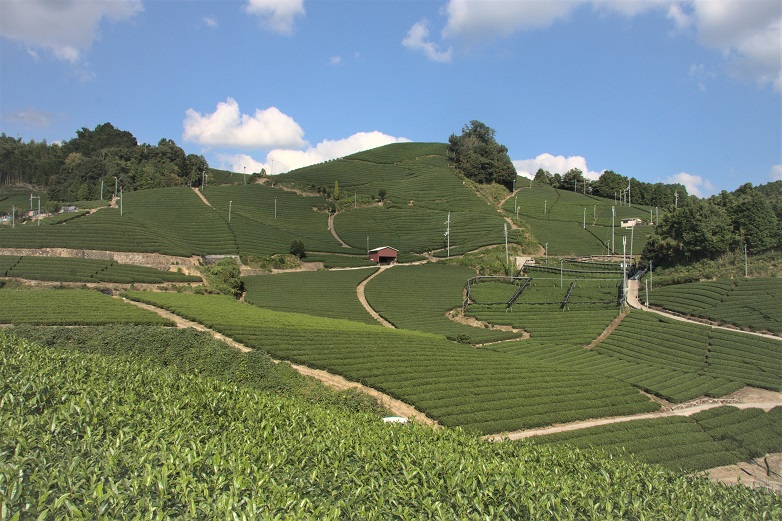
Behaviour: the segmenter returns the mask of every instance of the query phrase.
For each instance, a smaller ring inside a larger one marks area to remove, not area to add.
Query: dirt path
[[[437,426],[438,423],[408,404],[378,391],[373,388],[348,380],[343,377],[321,370],[313,369],[303,365],[286,362],[295,370],[301,374],[314,378],[335,389],[342,390],[354,388],[377,399],[380,404],[395,415],[409,418],[423,424]],[[155,306],[123,298],[124,301],[155,313],[174,322],[178,328],[191,328],[208,333],[214,338],[224,342],[242,352],[250,352],[250,348],[230,338],[199,323],[191,321],[173,313]],[[282,363],[278,360],[273,359],[274,363]]]
[[[647,413],[616,417],[600,418],[555,425],[539,428],[523,430],[486,436],[485,438],[494,441],[523,439],[536,436],[582,429],[609,424],[674,416],[689,416],[701,411],[725,405],[729,405],[743,409],[750,408],[758,408],[768,411],[777,406],[782,406],[782,393],[773,392],[749,387],[745,388],[725,397],[718,399],[699,399],[681,404],[674,405],[657,412]]]
[[[730,327],[719,325],[705,319],[701,320],[690,318],[671,312],[661,309],[643,306],[640,302],[638,296],[640,281],[636,280],[628,280],[627,302],[630,307],[650,312],[679,321],[700,325],[705,325],[717,329],[778,340],[781,338],[776,335],[751,331],[745,331],[734,327]]]
[[[211,203],[209,202],[200,190],[196,187],[192,187],[192,189],[198,196],[203,202],[205,204],[210,207],[212,207]]]
[[[351,246],[344,242],[341,238],[337,233],[334,226],[334,219],[336,214],[329,214],[328,221],[328,228],[334,238],[340,243],[342,248],[351,248]]]
[[[384,327],[395,329],[394,325],[387,321],[374,310],[369,304],[365,296],[365,287],[368,282],[385,270],[392,266],[381,266],[379,270],[361,282],[356,289],[358,300],[370,315]]]

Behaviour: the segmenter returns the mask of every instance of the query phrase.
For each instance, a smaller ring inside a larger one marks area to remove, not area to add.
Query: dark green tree
[[[292,255],[294,255],[300,259],[306,258],[306,250],[303,241],[297,239],[292,242],[290,246],[289,251]]]
[[[384,188],[380,188],[378,192],[378,196],[381,202],[384,200],[387,195],[387,190]]]
[[[496,142],[495,135],[495,130],[476,120],[472,120],[469,124],[464,126],[460,137],[453,134],[449,137],[449,143],[446,156],[450,165],[456,169],[466,177],[478,183],[498,183],[512,191],[516,171],[508,155],[506,147]]]

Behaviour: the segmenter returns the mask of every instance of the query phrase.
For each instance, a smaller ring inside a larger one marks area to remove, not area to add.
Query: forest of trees
[[[573,168],[563,175],[557,173],[553,174],[543,169],[538,169],[534,178],[536,182],[547,184],[560,189],[572,190],[611,199],[622,199],[626,202],[629,196],[631,203],[635,204],[662,207],[670,205],[675,205],[677,197],[681,201],[687,198],[688,194],[685,186],[680,184],[647,183],[623,176],[610,170],[605,170],[598,180],[594,181],[585,178],[582,171],[577,168]],[[628,185],[630,189],[628,197]]]
[[[27,184],[46,190],[50,200],[59,201],[92,200],[100,198],[101,180],[104,185],[104,197],[113,196],[115,184],[123,187],[125,191],[160,187],[197,184],[208,165],[203,156],[193,154],[187,155],[173,140],[162,138],[157,145],[139,144],[130,132],[117,129],[110,123],[104,123],[91,130],[84,128],[76,132],[76,137],[61,144],[49,144],[45,141],[39,142],[31,141],[26,143],[19,139],[0,134],[0,185]]]
[[[713,259],[732,251],[743,250],[745,245],[751,254],[762,253],[782,247],[782,181],[777,181],[756,187],[749,183],[743,185],[733,192],[724,191],[707,199],[691,197],[680,203],[678,208],[669,208],[665,216],[655,228],[655,233],[644,249],[644,257],[658,266],[669,266],[677,264],[686,264],[703,259]]]

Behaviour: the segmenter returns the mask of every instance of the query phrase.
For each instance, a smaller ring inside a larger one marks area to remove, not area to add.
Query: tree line
[[[620,202],[660,207],[664,207],[676,205],[677,200],[684,200],[688,195],[686,187],[681,184],[647,183],[623,176],[611,170],[604,171],[598,180],[592,181],[584,177],[583,172],[577,168],[572,168],[563,175],[557,173],[553,174],[541,168],[535,173],[534,181],[560,189],[577,191],[577,192],[616,200]]]
[[[110,122],[96,126],[93,130],[86,128],[78,130],[75,137],[63,143],[24,142],[19,138],[8,137],[4,132],[0,137],[0,185],[29,184],[45,190],[52,201],[94,200],[101,198],[101,181],[104,186],[103,198],[114,196],[115,186],[120,186],[126,191],[152,188],[198,184],[204,171],[208,168],[208,164],[202,155],[187,154],[172,140],[164,138],[155,145],[139,144],[132,133],[115,128]]]
[[[732,251],[743,251],[744,247],[752,254],[767,252],[782,247],[782,180],[755,187],[749,182],[732,192],[724,191],[707,199],[692,197],[680,202],[678,208],[670,208],[655,228],[655,233],[644,248],[643,256],[648,261],[652,261],[655,266],[670,266],[676,264],[687,264],[704,259],[714,259]]]

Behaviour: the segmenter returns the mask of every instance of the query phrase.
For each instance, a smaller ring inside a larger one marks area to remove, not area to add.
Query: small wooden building
[[[637,225],[641,225],[643,221],[639,218],[623,218],[620,225],[623,228],[634,227]]]
[[[389,246],[385,246],[369,250],[369,258],[373,261],[378,264],[390,264],[396,262],[398,254],[398,250]]]

